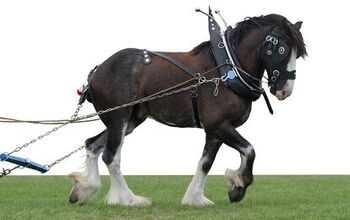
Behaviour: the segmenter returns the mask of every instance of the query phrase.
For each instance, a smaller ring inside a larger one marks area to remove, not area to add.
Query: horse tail
[[[92,103],[91,94],[90,85],[92,78],[93,75],[96,71],[99,66],[100,65],[96,65],[90,72],[87,79],[88,83],[86,91],[86,99],[91,103]]]
[[[88,83],[85,87],[85,84],[82,88],[77,91],[80,96],[79,104],[81,105],[82,104],[87,100],[91,103],[92,103],[91,92],[90,88],[90,84],[92,79],[93,74],[95,73],[98,67],[98,65],[94,67],[90,72],[87,79]]]

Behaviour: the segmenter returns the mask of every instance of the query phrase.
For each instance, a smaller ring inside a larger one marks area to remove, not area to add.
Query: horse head
[[[307,54],[300,29],[303,22],[298,22],[293,24],[284,17],[276,14],[271,14],[266,16],[247,18],[243,21],[238,23],[232,32],[230,38],[235,46],[238,55],[241,61],[242,66],[258,78],[262,78],[265,69],[268,76],[268,84],[270,87],[270,92],[277,97],[278,100],[283,100],[290,96],[293,90],[296,70],[296,60],[300,57],[305,57]]]

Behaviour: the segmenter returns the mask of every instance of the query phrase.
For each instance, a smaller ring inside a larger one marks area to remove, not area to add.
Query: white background
[[[90,70],[114,53],[124,48],[131,47],[162,51],[188,51],[198,44],[208,39],[207,18],[194,12],[194,8],[199,7],[206,11],[209,4],[215,9],[219,8],[229,23],[233,25],[248,16],[256,16],[276,13],[286,16],[291,22],[304,21],[302,30],[309,54],[305,60],[299,59],[297,63],[297,77],[293,94],[286,101],[280,102],[270,95],[275,114],[270,116],[262,98],[255,102],[249,121],[237,130],[255,146],[257,156],[254,168],[254,174],[350,174],[349,145],[349,61],[349,7],[345,6],[345,1],[261,1],[255,0],[247,1],[142,1],[70,1],[66,0],[54,1],[39,0],[23,1],[13,0],[0,2],[0,116],[4,116],[27,119],[46,119],[67,118],[73,113],[77,100],[76,89],[86,82],[86,78]],[[205,136],[203,130],[195,129],[181,129],[164,126],[149,119],[126,138],[122,153],[122,170],[124,174],[193,174],[203,149]],[[70,125],[47,138],[16,154],[44,164],[52,161],[79,146],[88,138],[95,135],[104,129],[103,123],[95,122],[90,124]],[[49,130],[50,126],[0,124],[0,152],[7,152]],[[223,174],[226,168],[235,168],[239,166],[240,160],[238,152],[224,145],[218,154],[210,174]],[[82,167],[85,153],[80,152],[53,168],[49,174],[67,174]],[[91,104],[86,103],[82,111],[83,115],[94,111]],[[38,174],[29,170],[20,170],[15,174]],[[100,161],[100,170],[102,174],[108,174],[104,164]],[[11,167],[12,165],[1,162],[0,167]]]

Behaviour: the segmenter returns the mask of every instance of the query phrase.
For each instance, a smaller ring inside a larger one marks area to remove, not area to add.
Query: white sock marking
[[[203,164],[207,158],[206,157],[202,157],[199,162],[197,168],[197,170],[183,198],[182,203],[182,204],[186,205],[203,206],[210,205],[215,204],[204,196],[204,188],[206,180],[207,175],[203,172],[202,167]]]
[[[107,204],[113,205],[118,204],[128,206],[147,206],[151,204],[151,201],[148,199],[143,197],[137,196],[130,190],[122,174],[120,169],[121,155],[121,149],[123,144],[124,138],[125,133],[127,128],[127,124],[124,124],[122,132],[122,139],[114,158],[112,162],[108,167],[110,175],[111,183],[111,188],[108,195],[106,200]]]

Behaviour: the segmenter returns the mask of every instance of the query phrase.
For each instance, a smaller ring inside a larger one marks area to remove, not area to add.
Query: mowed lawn
[[[344,219],[350,219],[350,176],[256,176],[254,184],[248,189],[246,196],[240,203],[229,203],[226,190],[225,180],[224,176],[209,176],[206,188],[206,196],[215,202],[215,206],[198,208],[184,206],[180,204],[182,197],[191,179],[191,176],[125,176],[130,187],[136,194],[151,197],[153,202],[152,206],[144,208],[138,208],[115,206],[108,206],[104,204],[104,198],[110,185],[108,176],[102,176],[102,187],[99,193],[87,205],[71,205],[68,201],[68,195],[73,184],[67,177],[57,176],[42,176],[38,177],[18,176],[11,176],[0,179],[0,219],[84,219],[217,219]]]

